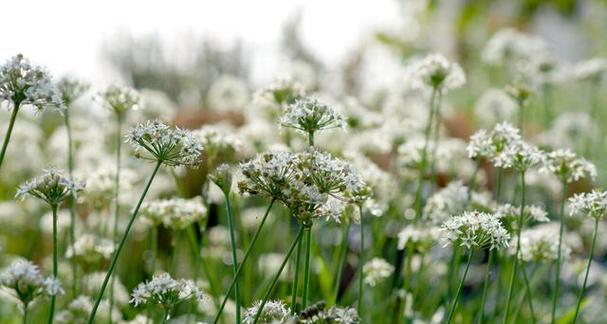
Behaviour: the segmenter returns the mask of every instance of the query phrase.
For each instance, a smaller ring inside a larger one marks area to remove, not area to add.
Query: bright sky
[[[335,62],[362,37],[375,27],[385,26],[396,20],[398,7],[395,0],[376,0],[372,1],[352,0],[200,0],[196,1],[174,0],[52,0],[17,0],[2,3],[2,16],[0,20],[0,61],[18,53],[23,53],[33,61],[46,66],[56,75],[67,73],[96,82],[103,82],[113,78],[101,64],[100,49],[112,36],[125,31],[135,35],[156,33],[165,38],[173,39],[177,36],[187,34],[210,36],[217,41],[228,43],[237,38],[243,40],[246,48],[253,49],[254,77],[263,79],[274,62],[269,62],[268,57],[274,57],[282,25],[299,8],[303,10],[303,39],[326,61]]]

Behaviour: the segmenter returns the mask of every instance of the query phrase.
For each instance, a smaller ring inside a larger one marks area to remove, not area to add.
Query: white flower
[[[453,181],[444,188],[438,191],[432,196],[428,200],[423,210],[423,217],[434,224],[440,224],[449,218],[453,215],[457,215],[462,213],[468,208],[486,209],[491,203],[490,197],[476,192],[469,192],[469,188],[463,185],[462,181]]]
[[[20,53],[5,62],[0,68],[0,104],[4,101],[8,102],[9,109],[25,105],[31,105],[41,111],[47,107],[63,108],[63,104],[61,98],[57,89],[52,82],[51,77],[44,68],[37,66],[33,64]]]
[[[394,271],[394,267],[385,260],[381,258],[374,258],[364,264],[363,268],[364,280],[365,283],[374,288],[378,283],[391,276]]]
[[[595,165],[583,158],[579,158],[571,151],[567,149],[559,149],[549,153],[547,153],[542,167],[540,171],[552,173],[556,175],[562,181],[568,183],[574,182],[586,177],[593,179],[597,177],[597,171]]]
[[[22,199],[28,195],[42,200],[51,205],[58,205],[66,199],[80,191],[84,188],[84,184],[75,182],[64,176],[61,170],[51,168],[45,170],[41,176],[32,179],[20,185],[17,191],[16,197]]]
[[[234,130],[226,126],[214,125],[206,125],[199,129],[192,131],[192,135],[201,143],[208,158],[212,162],[218,157],[227,157],[239,151],[243,146],[239,137],[234,135]]]
[[[464,247],[468,249],[489,247],[491,249],[499,249],[507,247],[510,239],[510,235],[502,225],[499,219],[494,215],[488,213],[473,211],[475,212],[464,212],[462,215],[453,217],[444,222],[441,228],[442,233],[441,240],[444,246],[452,245]]]
[[[220,110],[233,110],[242,108],[249,102],[249,91],[245,82],[241,79],[236,77],[224,75],[222,76],[213,83],[209,89],[207,95],[207,104],[211,109]]]
[[[517,112],[517,106],[515,101],[503,91],[498,89],[487,89],[477,101],[475,107],[475,113],[482,123],[486,125],[491,125],[503,121],[511,121]]]
[[[57,83],[57,89],[59,93],[64,104],[64,108],[69,108],[73,103],[75,101],[87,91],[90,86],[76,79],[69,77],[62,77]]]
[[[508,168],[514,168],[519,171],[525,171],[538,165],[544,160],[544,153],[535,146],[522,141],[516,141],[505,147],[506,148],[494,157],[493,162],[495,167],[507,169]]]
[[[193,165],[199,162],[200,155],[202,151],[202,144],[193,138],[191,132],[176,128],[172,128],[161,122],[156,120],[142,123],[130,129],[127,134],[127,142],[134,147],[139,158],[161,162],[169,166],[189,165]],[[149,154],[139,152],[144,151]]]
[[[607,191],[602,191],[594,190],[591,192],[577,194],[570,198],[569,199],[569,204],[570,216],[581,215],[597,219],[601,219],[604,217],[607,206]]]
[[[521,141],[520,131],[507,122],[503,122],[498,124],[489,132],[483,129],[479,130],[470,137],[469,143],[466,149],[468,153],[468,157],[474,159],[495,159],[497,155],[504,151],[508,147],[514,143]]]
[[[109,239],[99,237],[93,234],[81,234],[76,240],[73,245],[69,246],[66,252],[66,258],[70,259],[75,258],[80,264],[96,266],[100,264],[101,262],[109,260],[114,251],[114,242]]]
[[[409,225],[404,228],[398,233],[398,243],[397,245],[399,250],[404,250],[408,244],[412,244],[416,250],[427,250],[433,246],[439,239],[440,235],[440,228],[436,226],[419,226]]]
[[[13,296],[21,301],[25,306],[36,298],[43,295],[53,296],[62,293],[59,281],[52,277],[43,277],[36,265],[26,260],[19,260],[6,267],[0,274],[0,285],[9,290]]]
[[[594,58],[578,63],[574,68],[574,75],[577,79],[582,80],[595,80],[600,81],[607,73],[607,58]]]
[[[123,115],[130,110],[135,110],[139,109],[140,101],[139,94],[133,89],[115,84],[108,87],[104,92],[100,93],[100,96],[103,101],[105,106],[119,115]]]
[[[278,300],[268,300],[265,304],[261,313],[258,320],[258,323],[270,324],[275,323],[284,323],[289,317],[290,313],[290,309],[282,302]],[[253,306],[247,309],[243,316],[243,324],[252,324],[258,312],[261,305],[261,301],[256,301]]]
[[[304,97],[287,106],[280,120],[280,124],[285,127],[295,128],[306,134],[313,134],[318,131],[326,130],[336,128],[346,128],[346,124],[342,116],[330,107],[314,98]]]
[[[487,43],[482,53],[482,58],[486,63],[501,65],[511,65],[511,67],[517,67],[512,65],[520,64],[546,52],[546,44],[542,39],[519,32],[511,28],[506,28],[495,33]]]
[[[294,103],[296,100],[304,96],[304,88],[302,85],[290,78],[280,78],[276,80],[269,86],[259,91],[255,94],[257,101],[264,100],[279,105],[290,104]]]
[[[191,300],[203,301],[204,296],[202,290],[195,285],[193,281],[182,279],[176,280],[172,278],[166,273],[153,276],[152,280],[141,283],[133,290],[131,302],[136,307],[140,305],[158,305],[170,309],[176,305]]]
[[[519,259],[526,262],[545,262],[549,263],[558,260],[558,227],[556,223],[548,223],[528,229],[526,229],[521,232],[520,243],[520,248]],[[567,256],[570,252],[570,248],[565,243],[561,246],[563,258]],[[516,254],[515,249],[512,249],[511,253]]]
[[[425,89],[434,89],[438,91],[445,92],[449,90],[461,87],[466,81],[465,75],[461,67],[456,63],[452,63],[443,56],[439,54],[431,54],[420,60],[413,62],[407,69],[411,84],[414,89],[424,90]]]
[[[195,197],[190,199],[176,198],[146,202],[142,204],[140,212],[142,218],[153,225],[157,226],[162,224],[164,227],[178,230],[186,228],[195,222],[204,219],[207,214],[207,209],[202,203],[200,197]]]
[[[517,225],[517,220],[520,216],[520,206],[516,206],[509,204],[504,204],[497,207],[494,214],[496,218],[500,219],[505,224],[511,228],[516,229],[518,224]],[[523,223],[534,222],[534,223],[539,222],[549,222],[548,214],[543,206],[535,205],[526,205],[523,209]]]

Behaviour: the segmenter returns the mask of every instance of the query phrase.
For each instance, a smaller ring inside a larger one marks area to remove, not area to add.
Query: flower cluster
[[[93,302],[89,296],[81,295],[71,301],[65,309],[58,313],[55,322],[61,324],[77,324],[84,323],[92,311],[93,307]],[[118,312],[114,312],[110,321],[109,316],[109,301],[103,300],[99,307],[99,316],[95,318],[100,322],[119,322],[120,318]]]
[[[111,240],[99,237],[93,234],[86,234],[79,236],[73,245],[69,246],[66,252],[66,257],[69,259],[73,258],[77,260],[78,263],[84,266],[92,266],[100,264],[101,262],[109,260],[114,250],[114,242]]]
[[[475,212],[465,212],[461,215],[453,217],[444,222],[441,228],[442,233],[441,240],[444,246],[452,245],[464,247],[468,249],[489,247],[491,249],[499,249],[509,246],[510,235],[502,225],[499,219],[494,215],[488,213],[473,211]]]
[[[81,96],[89,89],[89,85],[82,82],[73,78],[67,77],[62,77],[57,83],[57,88],[65,108],[69,108],[73,103],[76,100]]]
[[[588,80],[601,81],[604,76],[607,75],[607,58],[594,58],[581,62],[576,65],[574,69],[574,75],[577,79],[582,80]]]
[[[482,54],[483,60],[488,63],[501,65],[508,64],[519,64],[530,60],[546,51],[546,44],[542,39],[522,33],[510,28],[506,28],[497,32],[487,43]]]
[[[558,227],[550,225],[554,224],[544,224],[547,226],[538,226],[528,229],[522,231],[520,241],[520,251],[519,256],[520,260],[527,262],[545,262],[549,263],[558,259]],[[563,256],[566,258],[570,252],[570,248],[564,244],[561,248]],[[516,253],[513,249],[512,254]]]
[[[28,195],[35,197],[44,201],[51,205],[58,205],[67,198],[73,195],[74,196],[85,187],[83,183],[81,183],[72,181],[63,175],[62,171],[53,168],[45,170],[44,171],[43,175],[32,179],[19,186],[16,196],[22,199]]]
[[[462,213],[467,209],[486,210],[490,208],[491,202],[491,198],[487,195],[481,193],[473,192],[460,181],[455,181],[450,183],[444,188],[438,191],[429,198],[423,210],[423,217],[433,224],[440,224],[449,218],[453,215],[457,215]]]
[[[579,158],[571,151],[567,149],[560,149],[546,154],[544,163],[541,171],[552,173],[561,179],[562,182],[569,183],[574,182],[586,177],[593,179],[597,176],[597,171],[595,165],[583,158]]]
[[[198,196],[190,199],[174,198],[163,200],[157,200],[143,203],[140,210],[141,217],[148,222],[156,226],[162,225],[167,228],[178,230],[187,228],[189,225],[206,217],[207,210]]]
[[[498,124],[490,131],[482,129],[473,134],[470,138],[467,150],[469,158],[476,159],[486,159],[493,160],[508,147],[514,143],[519,142],[522,140],[519,130],[507,122],[503,122]]]
[[[318,131],[326,130],[336,128],[346,128],[346,123],[342,116],[330,107],[314,98],[304,97],[287,106],[280,120],[280,124],[285,127],[294,128],[301,131],[306,134],[313,134]]]
[[[520,207],[509,204],[504,204],[497,207],[494,214],[496,218],[500,219],[504,224],[508,228],[516,229],[517,225],[517,220],[520,216]],[[526,205],[523,209],[523,224],[526,224],[530,222],[537,223],[542,223],[549,222],[548,214],[545,209],[541,206],[531,205]]]
[[[596,219],[602,219],[604,216],[607,209],[607,191],[602,191],[594,190],[591,192],[577,194],[570,198],[569,199],[569,208],[571,216],[577,215],[581,215],[589,217]]]
[[[10,108],[18,108],[22,105],[31,105],[40,111],[48,107],[62,108],[63,106],[61,98],[48,73],[44,68],[37,66],[33,64],[20,53],[10,59],[0,67],[0,103],[4,101],[8,102]]]
[[[418,89],[433,89],[439,91],[446,91],[461,87],[466,81],[465,75],[459,64],[451,62],[443,56],[439,54],[431,54],[420,60],[413,63],[409,66],[409,75],[412,87]]]
[[[268,300],[265,304],[261,313],[258,320],[259,323],[284,323],[289,319],[290,315],[290,310],[282,301],[276,300]],[[256,301],[253,306],[249,307],[244,314],[243,319],[243,324],[253,324],[253,323],[261,305],[261,301]]]
[[[37,266],[29,261],[21,260],[13,263],[3,270],[0,274],[0,285],[7,289],[26,306],[36,298],[44,295],[53,296],[62,293],[59,281],[52,277],[43,277]]]
[[[398,246],[397,244],[399,250],[404,250],[409,244],[413,245],[414,249],[423,252],[429,250],[433,246],[434,246],[439,239],[440,235],[440,227],[434,226],[419,226],[409,225],[402,229],[398,234]]]
[[[296,321],[297,323],[306,324],[331,323],[350,324],[361,324],[361,319],[356,310],[352,308],[345,308],[334,306],[326,310],[324,302],[319,302],[303,310],[300,314]]]
[[[231,156],[242,147],[242,143],[238,137],[234,135],[226,128],[215,126],[205,126],[197,130],[191,131],[194,138],[199,141],[204,148],[204,150],[210,162],[214,162],[215,159],[220,156]]]
[[[136,110],[139,108],[140,102],[139,94],[134,90],[130,88],[117,85],[113,84],[108,87],[104,92],[100,93],[100,95],[106,107],[114,112],[119,115],[124,115],[127,111],[132,110]]]
[[[494,157],[493,161],[494,165],[499,168],[513,168],[519,171],[525,171],[533,167],[540,165],[544,158],[544,153],[535,146],[523,141],[516,141],[505,147],[506,148]]]
[[[394,266],[389,263],[385,260],[381,258],[374,258],[364,264],[363,268],[364,282],[370,286],[375,287],[379,283],[385,279],[390,277],[394,271]]]
[[[304,96],[304,89],[302,85],[290,78],[280,78],[276,80],[270,86],[257,92],[255,96],[264,100],[272,102],[279,105],[288,104],[293,104],[297,100]]]
[[[203,291],[190,280],[181,279],[177,280],[171,278],[169,274],[165,273],[153,276],[152,280],[141,283],[133,290],[131,302],[136,307],[140,305],[159,305],[166,309],[170,309],[180,303],[193,300],[202,301],[204,297]]]
[[[190,132],[177,128],[172,128],[158,120],[154,120],[139,124],[128,131],[127,136],[127,142],[131,144],[135,149],[137,157],[149,160],[161,162],[169,166],[194,165],[198,163],[202,148],[201,143],[194,139]]]

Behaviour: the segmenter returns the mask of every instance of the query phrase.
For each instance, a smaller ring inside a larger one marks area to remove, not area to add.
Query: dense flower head
[[[495,167],[507,169],[508,168],[513,168],[519,171],[524,171],[537,166],[544,160],[544,154],[540,149],[533,145],[523,141],[516,141],[505,147],[505,149],[496,155],[493,161]]]
[[[184,229],[195,222],[205,218],[207,214],[207,209],[202,203],[200,197],[195,197],[190,199],[176,198],[156,200],[149,202],[144,202],[141,207],[140,214],[143,219],[155,226],[163,225],[164,227],[174,229]]]
[[[364,264],[363,268],[364,282],[370,286],[374,288],[377,284],[390,277],[394,271],[394,266],[389,263],[384,259],[375,257]]]
[[[112,240],[100,237],[93,234],[84,234],[79,236],[73,244],[69,246],[66,252],[66,258],[70,259],[74,258],[78,263],[84,266],[93,266],[101,264],[101,263],[110,259],[114,250],[114,243]]]
[[[294,128],[301,131],[306,134],[313,134],[318,131],[326,130],[336,128],[346,128],[345,119],[332,108],[316,99],[308,97],[302,97],[286,107],[284,113],[280,119],[280,124],[285,127]]]
[[[461,87],[466,81],[465,75],[459,64],[451,62],[446,58],[439,54],[430,54],[424,58],[413,63],[408,67],[412,86],[417,89],[434,89],[438,91],[446,91]]]
[[[602,219],[604,216],[607,209],[607,191],[592,190],[594,191],[584,193],[580,193],[575,195],[569,199],[569,208],[571,216],[580,215],[590,217],[596,219]]]
[[[516,115],[517,109],[517,103],[508,95],[504,91],[497,89],[487,89],[476,102],[475,110],[475,114],[482,123],[491,125],[506,120],[511,120]]]
[[[520,64],[546,52],[546,44],[542,39],[526,34],[522,33],[511,28],[505,28],[495,33],[487,43],[482,53],[482,57],[485,62],[492,64],[502,65],[507,64]]]
[[[45,69],[33,64],[20,53],[5,62],[0,68],[0,104],[4,101],[8,102],[10,108],[14,108],[23,105],[31,105],[40,111],[48,107],[62,108],[63,104],[60,95],[52,81],[51,77]]]
[[[574,182],[586,177],[593,179],[597,176],[597,171],[594,164],[583,158],[578,158],[570,149],[560,149],[550,152],[545,155],[545,159],[541,171],[552,173],[561,179],[561,181],[568,183]]]
[[[304,87],[302,85],[291,78],[279,78],[272,83],[272,84],[256,93],[255,96],[274,103],[279,105],[292,104],[297,100],[301,98],[305,95]]]
[[[233,177],[232,170],[228,164],[220,164],[209,176],[210,180],[214,182],[226,195],[231,191]]]
[[[519,129],[506,122],[502,122],[494,126],[494,128],[490,131],[482,129],[478,131],[471,136],[467,147],[468,157],[475,159],[493,159],[500,153],[512,144],[522,140]]]
[[[358,324],[362,322],[355,308],[334,306],[328,309],[325,309],[326,305],[325,302],[318,302],[301,311],[300,314],[296,320],[296,323],[305,324],[337,323],[344,324]]]
[[[299,162],[299,157],[295,154],[288,152],[267,152],[258,155],[254,158],[246,162],[240,163],[240,170],[244,177],[238,184],[241,193],[256,194],[263,194],[275,199],[284,201],[290,184],[300,176],[296,170],[296,166]]]
[[[207,94],[207,103],[210,108],[218,110],[224,110],[239,109],[245,106],[249,100],[249,90],[244,80],[233,76],[225,75],[216,80],[210,87]]]
[[[574,68],[574,75],[577,79],[582,80],[592,80],[601,81],[607,74],[607,58],[597,57],[599,58],[594,58],[578,63]]]
[[[135,149],[137,157],[149,160],[161,162],[169,166],[194,165],[198,163],[200,155],[202,151],[202,146],[200,142],[194,139],[191,132],[177,128],[172,128],[158,120],[154,120],[139,124],[128,131],[127,136],[127,142],[131,144]]]
[[[208,125],[196,130],[192,131],[194,138],[199,141],[204,148],[205,153],[212,162],[219,156],[224,156],[233,154],[242,147],[242,143],[238,137],[233,135],[228,128],[214,125]]]
[[[465,212],[458,216],[453,217],[444,222],[441,228],[442,233],[441,240],[444,246],[452,245],[464,247],[468,249],[484,248],[499,249],[507,247],[510,239],[510,235],[496,216],[488,213],[474,211],[472,212]]]
[[[89,89],[89,85],[78,80],[74,78],[68,77],[62,77],[57,83],[57,88],[63,102],[65,108],[69,108],[72,104],[75,101],[81,96]]]
[[[121,115],[125,114],[128,110],[136,110],[139,108],[140,102],[139,94],[134,90],[128,87],[121,86],[116,84],[111,84],[104,92],[100,93],[101,98],[107,108],[115,112],[116,114]]]
[[[258,319],[258,323],[265,323],[269,324],[274,323],[283,323],[289,318],[290,314],[290,310],[282,301],[278,300],[268,300],[265,304],[261,313]],[[261,301],[257,300],[254,304],[246,310],[243,316],[243,324],[251,324],[253,323],[261,305]]]
[[[440,227],[432,225],[422,225],[418,226],[414,225],[409,225],[402,229],[398,234],[398,246],[397,244],[399,250],[404,250],[409,244],[413,245],[414,249],[420,251],[427,251],[438,242],[440,235]]]
[[[501,220],[506,227],[516,229],[517,225],[517,220],[520,216],[520,206],[516,206],[507,203],[497,206],[494,213],[495,217]],[[526,205],[523,209],[523,223],[542,223],[549,222],[548,214],[543,206],[535,205]]]
[[[55,319],[55,323],[64,324],[85,324],[93,309],[94,303],[90,296],[81,295],[70,301],[67,307],[58,313]],[[109,302],[103,299],[99,306],[98,313],[96,317],[96,322],[108,322],[115,323],[120,321],[121,317],[119,312],[113,312],[111,321],[109,318]]]
[[[16,196],[22,199],[28,195],[42,200],[51,205],[58,205],[70,196],[75,195],[84,188],[84,183],[75,182],[63,175],[62,171],[52,168],[44,170],[41,176],[32,179],[19,186]]]
[[[558,258],[558,227],[553,224],[544,224],[547,226],[536,226],[522,231],[520,241],[520,248],[519,259],[526,262],[555,262]],[[564,241],[562,246],[561,246],[563,257],[567,257],[570,252],[570,249]],[[516,253],[513,248],[512,254]]]
[[[132,298],[130,302],[136,307],[140,305],[159,305],[166,309],[170,309],[174,306],[183,302],[190,301],[202,301],[204,297],[203,291],[192,282],[194,281],[182,279],[176,280],[170,277],[169,273],[164,273],[159,275],[155,275],[150,281],[140,283],[132,292]]]
[[[489,208],[492,202],[490,197],[484,194],[472,191],[460,181],[453,181],[430,197],[423,209],[423,217],[431,223],[438,224],[442,223],[453,215],[458,215],[462,213],[467,209],[485,210]]]
[[[53,296],[63,292],[58,281],[58,280],[52,277],[43,277],[38,267],[31,262],[26,260],[20,260],[11,264],[0,272],[0,285],[7,289],[26,306],[28,304],[36,298],[43,295]]]

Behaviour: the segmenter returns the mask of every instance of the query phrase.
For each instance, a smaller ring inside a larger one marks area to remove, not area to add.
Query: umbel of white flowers
[[[178,230],[186,228],[195,222],[204,219],[207,213],[207,209],[202,203],[199,196],[191,199],[175,198],[161,200],[157,200],[149,202],[144,202],[141,207],[141,218],[155,226],[163,225],[164,227]]]
[[[127,111],[132,110],[137,110],[140,104],[140,100],[139,95],[136,91],[130,88],[117,85],[113,84],[108,87],[104,92],[100,93],[100,96],[103,101],[105,106],[112,111],[118,115],[123,116]]]
[[[38,267],[31,262],[26,260],[19,260],[6,267],[0,274],[0,285],[6,289],[23,304],[22,306],[26,307],[37,298],[41,296],[54,296],[62,292],[59,281],[53,277],[43,277]]]
[[[171,278],[169,274],[164,273],[162,274],[153,276],[152,280],[141,283],[133,290],[132,295],[131,303],[136,307],[140,305],[158,305],[166,309],[170,309],[179,304],[191,300],[195,300],[202,301],[204,297],[203,291],[190,280],[181,279],[177,280]]]
[[[84,183],[75,182],[63,175],[62,171],[52,168],[44,170],[41,176],[32,179],[19,186],[16,196],[17,198],[24,199],[28,195],[42,200],[53,206],[57,206],[67,198],[75,195],[84,188]]]
[[[499,219],[493,215],[488,213],[474,211],[472,212],[465,212],[461,215],[450,218],[443,224],[441,229],[442,233],[441,240],[444,246],[452,245],[459,246],[469,249],[480,249],[486,247],[490,249],[499,249],[507,247],[510,239],[510,235],[502,225]]]
[[[58,81],[56,86],[60,96],[65,108],[67,109],[83,94],[89,89],[89,85],[78,80],[70,77],[63,77]]]

